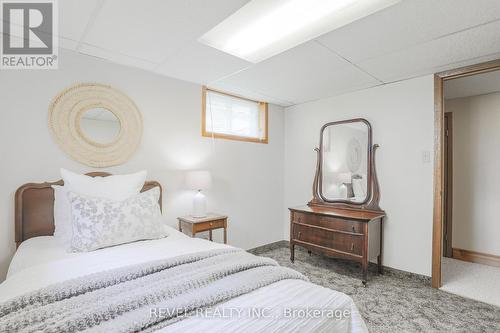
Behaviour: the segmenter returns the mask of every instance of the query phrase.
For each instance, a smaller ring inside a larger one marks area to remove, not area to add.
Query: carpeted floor
[[[448,292],[469,298],[483,301],[483,302],[497,306],[500,306],[500,267],[495,267],[448,258],[442,258],[443,262],[442,269],[442,279],[443,285],[441,289]]]
[[[286,246],[273,249],[260,249],[254,252],[259,255],[269,257],[274,259],[284,266],[290,267],[308,276],[312,282],[347,294],[353,298],[365,320],[370,332],[500,332],[500,308],[468,299],[439,290],[431,288],[429,279],[410,274],[389,271],[380,277],[374,270],[369,276],[368,287],[363,287],[359,278],[359,266],[355,263],[339,260],[326,258],[315,254],[311,256],[304,250],[296,247],[296,258],[293,264],[289,261],[289,250]]]

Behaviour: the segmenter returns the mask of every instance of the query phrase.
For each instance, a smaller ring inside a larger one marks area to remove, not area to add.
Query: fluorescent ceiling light
[[[400,0],[252,0],[208,32],[198,40],[202,43],[253,63],[259,62],[326,33],[400,2]]]

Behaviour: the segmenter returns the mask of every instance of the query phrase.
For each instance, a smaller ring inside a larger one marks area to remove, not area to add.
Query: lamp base
[[[194,198],[193,203],[193,212],[192,216],[198,218],[202,218],[207,216],[206,211],[206,199],[205,195],[200,192],[202,191],[198,191]]]

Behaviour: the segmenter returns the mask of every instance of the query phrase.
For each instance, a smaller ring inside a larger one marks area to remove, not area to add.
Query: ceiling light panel
[[[199,41],[210,46],[253,63],[259,62],[326,33],[400,2],[399,0],[266,0],[252,0],[233,14],[202,36]]]

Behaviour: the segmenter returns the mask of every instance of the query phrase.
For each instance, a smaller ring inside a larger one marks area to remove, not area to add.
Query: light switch
[[[425,164],[429,164],[431,161],[431,152],[429,151],[423,151],[422,154],[422,162]]]

